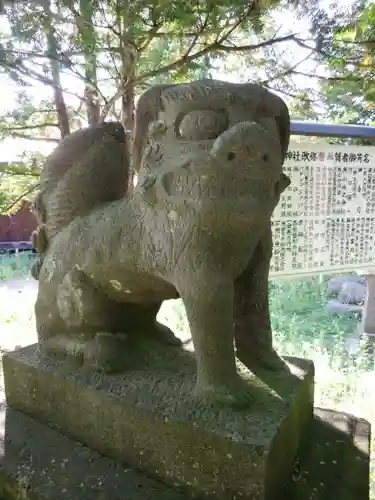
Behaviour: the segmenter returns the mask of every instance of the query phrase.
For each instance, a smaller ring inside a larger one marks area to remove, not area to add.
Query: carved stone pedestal
[[[291,472],[300,441],[313,416],[313,363],[299,359],[288,359],[293,374],[275,375],[264,383],[248,372],[244,373],[254,390],[254,403],[248,410],[236,412],[228,408],[220,408],[192,400],[191,392],[195,381],[195,363],[191,352],[171,348],[167,354],[164,346],[147,347],[141,367],[116,376],[86,374],[70,371],[63,363],[43,357],[35,345],[5,355],[3,359],[7,404],[75,439],[104,455],[120,461],[187,494],[195,496],[208,495],[220,499],[277,499]]]

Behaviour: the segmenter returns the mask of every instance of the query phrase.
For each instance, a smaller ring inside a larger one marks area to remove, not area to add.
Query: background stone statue
[[[125,135],[121,124],[117,122],[101,123],[93,127],[82,129],[64,138],[56,149],[48,157],[43,167],[40,179],[40,190],[34,202],[34,211],[39,223],[37,230],[32,234],[33,247],[39,252],[39,258],[32,271],[33,277],[37,280],[43,257],[48,247],[48,241],[77,216],[87,214],[94,207],[104,202],[113,201],[120,198],[126,194],[129,170],[129,159],[125,146]]]
[[[282,99],[254,84],[233,84],[212,80],[203,80],[188,84],[154,87],[141,96],[137,108],[133,163],[139,175],[138,185],[130,196],[125,193],[128,165],[123,136],[118,124],[105,124],[100,127],[79,131],[61,143],[47,160],[43,170],[37,210],[45,236],[39,275],[39,288],[35,311],[40,348],[47,353],[71,358],[86,368],[105,371],[125,369],[135,343],[150,340],[179,345],[178,341],[169,329],[157,323],[156,315],[163,300],[181,297],[185,306],[193,340],[197,365],[196,395],[228,404],[245,405],[251,400],[251,392],[237,372],[235,360],[235,347],[240,360],[251,369],[263,367],[276,369],[283,364],[273,349],[268,306],[268,276],[272,247],[270,219],[281,193],[291,182],[281,171],[289,143],[290,123],[288,110]]]

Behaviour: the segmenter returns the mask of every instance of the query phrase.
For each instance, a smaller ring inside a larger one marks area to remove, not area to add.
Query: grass
[[[327,300],[326,283],[328,276],[322,284],[318,278],[311,278],[292,280],[270,280],[270,304],[276,349],[282,354],[302,356],[313,360],[316,368],[316,378],[315,401],[316,405],[348,412],[369,420],[375,428],[375,387],[374,378],[375,372],[374,361],[365,353],[365,345],[361,344],[355,356],[350,355],[346,347],[347,338],[355,331],[358,320],[354,315],[335,316],[326,312],[325,307]],[[11,349],[18,345],[26,345],[36,340],[33,322],[33,302],[35,295],[25,293],[15,301],[14,297],[7,301],[4,294],[0,301],[0,348]],[[167,323],[184,338],[188,335],[188,327],[183,307],[179,301],[170,301],[164,304],[159,314],[160,321]],[[27,277],[32,261],[25,252],[18,264],[15,257],[3,257],[0,267],[0,280]],[[375,500],[375,441],[373,437],[372,445],[371,500]]]

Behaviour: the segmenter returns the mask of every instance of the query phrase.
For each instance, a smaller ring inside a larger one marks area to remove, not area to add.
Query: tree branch
[[[316,49],[316,45],[314,46],[309,45],[305,42],[308,41],[297,37],[295,37],[294,42],[302,48],[319,53],[321,53]]]
[[[265,85],[271,82],[272,81],[278,80],[285,77],[296,73],[296,68],[302,64],[307,60],[313,55],[315,51],[311,51],[309,54],[289,68],[278,74],[277,74],[273,77],[266,80],[260,82],[260,85]]]
[[[161,24],[160,24],[153,26],[147,33],[147,38],[145,42],[138,48],[138,52],[140,53],[146,50],[150,45],[153,39],[156,37],[161,26]]]
[[[206,15],[205,19],[200,28],[196,33],[187,50],[185,56],[188,57],[196,44],[199,37],[200,36],[201,36],[205,29],[208,23],[210,13],[212,12],[210,10]]]
[[[27,190],[22,194],[7,207],[5,208],[4,212],[8,212],[13,208],[24,198],[28,195],[35,191],[39,186],[39,183],[36,183]]]
[[[118,99],[120,99],[126,90],[126,88],[127,82],[124,82],[122,78],[116,92],[113,97],[108,100],[107,101],[103,106],[99,122],[103,122],[107,116],[112,107]]]
[[[15,132],[12,132],[10,136],[14,137],[27,140],[42,142],[46,142],[58,144],[60,141],[60,139],[48,137],[44,137],[32,136],[28,134],[23,134]]]
[[[1,176],[5,175],[9,175],[13,177],[17,176],[39,178],[40,176],[40,172],[34,171],[25,171],[25,163],[17,162],[0,162],[0,172]]]
[[[229,24],[225,27],[231,26],[229,28],[225,35],[220,38],[221,42],[228,39],[231,34],[240,26],[243,21],[248,18],[250,14],[254,7],[255,2],[250,2],[248,7],[245,11],[242,16],[238,16],[240,17],[230,26]]]
[[[215,50],[222,51],[229,53],[232,52],[241,52],[252,51],[256,50],[270,46],[287,41],[292,41],[295,39],[295,35],[288,35],[276,38],[268,40],[264,42],[260,42],[259,44],[246,45],[240,46],[235,46],[221,45]]]
[[[19,121],[31,119],[33,115],[38,114],[48,113],[50,114],[54,113],[54,109],[52,108],[47,108],[45,109],[36,109],[30,110],[27,112],[23,112],[17,109],[12,112],[9,113],[2,116],[2,119],[6,120],[8,119],[21,120]]]
[[[237,52],[253,51],[276,44],[292,40],[295,38],[295,34],[290,34],[284,36],[278,37],[256,44],[241,46],[233,46],[222,45],[222,42],[226,40],[226,36],[221,38],[218,42],[214,42],[202,49],[192,54],[185,53],[181,58],[174,62],[140,76],[136,80],[138,84],[141,81],[167,72],[176,69],[205,55],[211,52],[226,52],[230,53]]]
[[[44,76],[32,69],[27,67],[20,61],[16,64],[12,65],[7,63],[3,61],[0,61],[0,66],[16,71],[21,74],[25,78],[30,78],[53,88],[57,87],[56,86],[53,81],[49,78]],[[72,92],[65,88],[61,88],[62,92],[75,97],[80,100],[83,98],[73,92]]]
[[[27,125],[23,126],[7,127],[3,129],[7,132],[9,132],[18,131],[36,129],[51,127],[59,128],[59,125],[56,123],[41,123],[43,124]]]
[[[301,102],[305,102],[309,104],[320,104],[320,100],[317,96],[317,98],[307,97],[302,99],[299,97],[301,93],[292,93],[291,89],[290,91],[289,91],[283,88],[273,87],[272,86],[268,84],[264,84],[264,87],[268,89],[273,92],[278,92]]]
[[[117,65],[116,60],[114,55],[114,51],[109,51],[110,58],[112,62],[117,78],[120,78],[121,80],[121,73]],[[109,45],[110,41],[109,35],[107,35],[106,40]],[[107,103],[107,99],[105,99],[104,101],[105,105]]]
[[[179,68],[186,64],[191,62],[211,52],[225,52],[229,53],[238,52],[254,51],[280,43],[295,40],[296,34],[290,34],[278,37],[275,37],[269,40],[255,44],[240,46],[233,46],[223,45],[223,43],[236,28],[241,24],[237,22],[232,25],[230,30],[216,40],[211,44],[192,54],[190,53],[194,45],[190,44],[186,52],[180,59],[162,67],[139,76],[135,79],[135,83],[138,84],[145,80]],[[126,83],[120,82],[117,90],[113,97],[108,100],[102,110],[101,117],[101,121],[103,121],[113,105],[123,94],[126,88]]]
[[[293,73],[294,74],[307,77],[325,81],[363,81],[363,78],[350,75],[340,77],[336,76],[328,76],[313,74],[311,74],[299,71],[294,70]]]
[[[356,45],[365,45],[369,44],[371,45],[375,45],[375,39],[373,40],[347,40],[339,39],[338,38],[337,43],[341,43],[351,45],[349,44]]]

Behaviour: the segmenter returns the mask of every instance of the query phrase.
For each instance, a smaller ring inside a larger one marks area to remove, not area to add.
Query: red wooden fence
[[[20,242],[30,242],[32,232],[37,228],[37,222],[32,210],[32,205],[30,202],[24,201],[18,211],[13,214],[7,215],[0,215],[0,247],[7,247],[11,246],[18,247]]]

